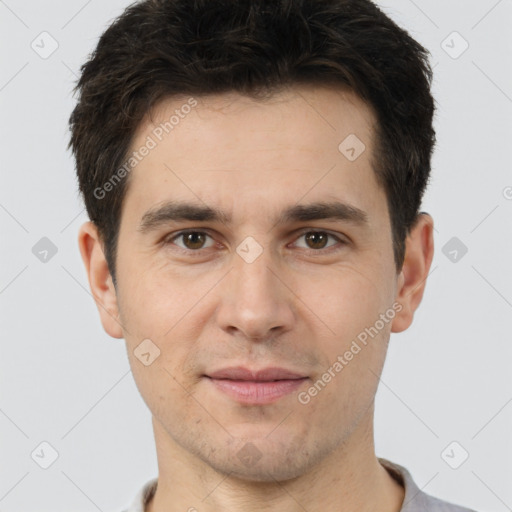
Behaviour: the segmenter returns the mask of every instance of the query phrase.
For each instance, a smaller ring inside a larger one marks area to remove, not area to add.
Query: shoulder
[[[414,481],[409,471],[403,466],[382,458],[378,458],[379,461],[393,477],[403,485],[405,489],[405,494],[403,503],[400,512],[476,512],[476,511],[432,496],[419,489],[417,485]]]
[[[139,489],[129,507],[122,510],[121,512],[145,512],[147,502],[151,499],[154,494],[156,490],[158,480],[157,476],[148,481]]]
[[[433,511],[438,512],[476,512],[475,510],[463,507],[440,499],[429,495],[425,493],[422,494],[426,497],[424,501],[425,505],[425,510]],[[415,510],[414,508],[410,510]]]

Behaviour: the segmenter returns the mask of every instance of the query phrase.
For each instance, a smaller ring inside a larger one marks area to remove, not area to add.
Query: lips
[[[258,370],[251,370],[244,367],[239,366],[235,367],[225,368],[208,374],[205,376],[215,379],[225,379],[239,381],[266,382],[284,380],[295,380],[307,378],[307,376],[293,371],[278,367],[269,367]]]
[[[258,370],[252,370],[238,366],[215,371],[205,376],[207,381],[224,394],[239,403],[246,405],[265,405],[274,403],[302,387],[309,377],[294,371],[277,367],[270,367]]]

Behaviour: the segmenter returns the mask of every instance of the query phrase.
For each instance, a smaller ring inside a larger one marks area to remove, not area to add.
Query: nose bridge
[[[280,294],[278,289],[280,285],[279,281],[276,277],[274,267],[276,267],[275,260],[270,250],[251,237],[247,238],[237,248],[237,254],[234,260],[234,268],[232,274],[233,282],[233,287],[238,301],[251,300],[258,300],[265,297],[265,303],[269,304],[277,299]]]
[[[293,319],[289,293],[277,275],[279,266],[271,251],[254,240],[245,239],[237,248],[233,260],[233,267],[227,280],[224,284],[218,320],[224,329],[236,329],[243,332],[248,338],[264,338],[271,329],[281,328],[288,329]]]

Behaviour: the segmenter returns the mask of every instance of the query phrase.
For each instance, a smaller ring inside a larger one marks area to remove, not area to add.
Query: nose
[[[234,267],[222,282],[221,299],[217,311],[217,321],[220,328],[232,335],[253,340],[267,340],[291,329],[295,320],[294,296],[284,274],[267,250],[263,250],[262,254],[252,262],[248,262],[236,254],[233,263]]]

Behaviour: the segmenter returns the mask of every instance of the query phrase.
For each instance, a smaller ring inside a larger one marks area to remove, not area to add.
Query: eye
[[[200,231],[184,231],[164,240],[165,245],[173,243],[176,240],[182,239],[184,246],[176,245],[182,249],[186,250],[195,251],[205,248],[204,245],[206,238],[209,238],[213,240],[211,236],[204,232]],[[213,245],[212,243],[210,247]]]
[[[175,245],[184,251],[194,252],[198,252],[202,249],[210,248],[215,245],[215,242],[209,234],[203,231],[195,231],[191,230],[181,232],[168,237],[163,240],[164,245]],[[330,238],[342,245],[347,244],[344,240],[328,232],[322,231],[309,230],[303,232],[298,236],[297,240],[304,238],[307,245],[306,247],[301,247],[311,252],[319,252],[325,249],[335,246],[336,244],[327,245],[328,239]],[[204,246],[208,237],[211,241],[210,245]],[[182,246],[174,241],[181,240],[183,244]]]
[[[335,243],[328,246],[326,245],[329,238],[333,239],[337,241],[342,244],[346,243],[342,239],[330,233],[323,231],[315,231],[309,230],[301,233],[298,239],[304,238],[307,245],[305,248],[314,252],[318,252],[324,249],[332,247]]]

